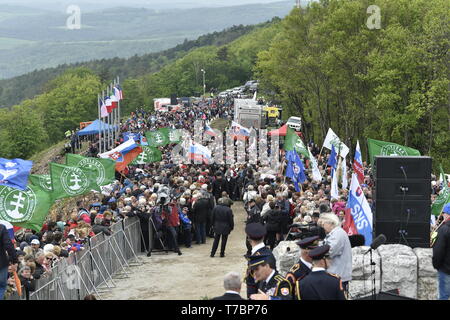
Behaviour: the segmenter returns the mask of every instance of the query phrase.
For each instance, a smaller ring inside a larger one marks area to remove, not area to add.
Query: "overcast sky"
[[[230,6],[247,4],[266,3],[285,1],[287,0],[203,0],[0,0],[0,5],[9,4],[7,5],[23,6],[48,10],[59,11],[64,11],[70,5],[78,5],[83,10],[95,10],[114,7],[143,7],[153,9],[187,8],[204,7],[211,7]],[[295,0],[291,0],[293,5],[295,4]]]

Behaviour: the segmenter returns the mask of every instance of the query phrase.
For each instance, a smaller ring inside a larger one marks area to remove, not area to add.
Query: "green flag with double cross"
[[[170,143],[169,136],[167,130],[162,130],[165,129],[165,128],[154,131],[148,131],[145,133],[146,139],[147,137],[148,146],[152,147],[156,147],[165,146]]]
[[[310,156],[309,152],[305,145],[301,139],[296,133],[294,130],[289,127],[287,127],[287,131],[286,133],[284,145],[284,149],[287,151],[295,150],[298,153],[303,155],[307,158],[311,157]]]
[[[440,166],[441,174],[444,178],[442,184],[443,184],[443,188],[433,203],[431,207],[432,214],[436,216],[440,215],[445,205],[446,204],[450,202],[450,190],[448,186],[448,184],[445,178],[445,175],[443,171],[442,166]]]
[[[54,200],[68,197],[72,197],[82,195],[87,193],[94,189],[99,191],[100,189],[97,183],[97,175],[95,170],[88,168],[79,168],[79,167],[63,165],[54,163],[50,163],[50,169],[53,191]]]
[[[169,141],[169,144],[174,144],[181,143],[182,141],[182,131],[177,129],[167,128],[163,128],[159,130],[161,132],[168,137]]]
[[[138,155],[130,164],[133,165],[137,165],[150,163],[162,161],[162,152],[158,149],[154,147],[144,146],[141,145],[143,152]]]
[[[419,151],[415,149],[390,142],[381,141],[372,139],[367,139],[368,143],[368,148],[370,161],[373,166],[374,164],[374,157],[378,155],[385,156],[419,156],[421,155]]]
[[[66,154],[66,165],[73,166],[81,168],[86,168],[94,170],[96,177],[96,181],[98,186],[108,185],[115,181],[115,170],[116,162],[111,159],[101,158],[85,157],[80,155],[74,154]]]
[[[4,220],[10,222],[12,225],[24,228],[29,228],[38,231],[40,231],[45,220],[53,203],[52,194],[38,185],[28,184],[26,190],[22,191],[18,189],[4,186],[0,186],[0,220]]]

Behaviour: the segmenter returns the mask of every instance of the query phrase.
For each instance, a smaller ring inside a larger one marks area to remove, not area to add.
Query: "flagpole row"
[[[101,109],[100,102],[100,94],[98,94],[98,118],[100,123],[101,119],[101,112],[100,107]],[[99,153],[101,153],[100,147],[99,149]],[[100,140],[100,134],[99,136],[99,142]]]

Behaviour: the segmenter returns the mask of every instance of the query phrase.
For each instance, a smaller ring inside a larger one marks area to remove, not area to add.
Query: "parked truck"
[[[234,121],[247,128],[251,128],[252,127],[256,129],[260,129],[265,128],[265,119],[263,110],[263,106],[258,104],[256,100],[250,99],[234,99],[234,113],[235,117]]]

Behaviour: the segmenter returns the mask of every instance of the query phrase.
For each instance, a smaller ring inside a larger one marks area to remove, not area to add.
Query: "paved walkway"
[[[209,257],[213,239],[208,237],[206,244],[198,245],[193,242],[192,248],[180,247],[183,255],[179,256],[175,253],[153,253],[151,257],[140,256],[145,263],[141,266],[131,267],[131,272],[128,278],[114,280],[117,287],[100,295],[102,299],[113,300],[178,300],[187,299],[194,300],[207,299],[224,294],[223,278],[226,273],[233,271],[240,273],[243,279],[246,268],[246,259],[242,256],[246,253],[245,238],[245,231],[244,233],[246,214],[242,202],[235,202],[233,208],[235,228],[229,236],[224,259],[219,257],[220,246],[214,258]],[[241,291],[241,296],[245,297],[245,284]]]

